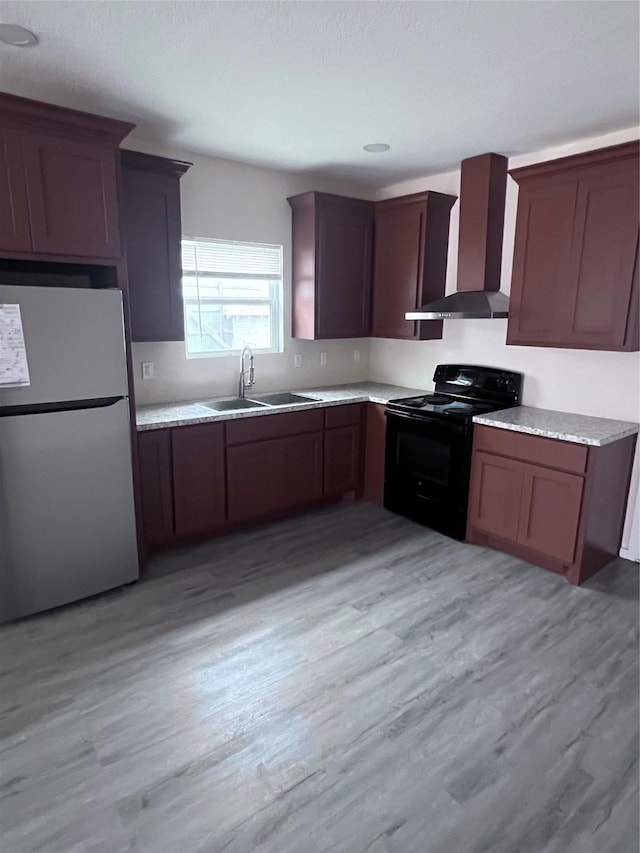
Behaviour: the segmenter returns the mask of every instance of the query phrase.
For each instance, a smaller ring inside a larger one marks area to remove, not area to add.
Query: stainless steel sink
[[[223,412],[254,408],[261,408],[268,407],[268,404],[244,398],[238,398],[226,400],[203,402],[197,404],[212,411]]]
[[[288,405],[307,402],[318,402],[312,398],[289,392],[281,392],[255,396],[251,399],[263,405],[274,406]]]

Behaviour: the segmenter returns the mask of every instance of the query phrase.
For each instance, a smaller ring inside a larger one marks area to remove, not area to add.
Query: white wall
[[[365,339],[342,341],[293,341],[291,337],[291,214],[286,197],[312,189],[366,198],[373,198],[372,192],[357,185],[268,170],[226,160],[166,149],[132,140],[123,146],[149,153],[191,161],[194,165],[181,180],[182,220],[183,235],[196,238],[209,237],[260,242],[284,245],[284,353],[256,355],[256,392],[362,381],[368,377],[369,341]],[[239,364],[237,356],[186,359],[184,342],[133,344],[133,354],[136,400],[138,405],[236,394]],[[141,361],[155,362],[154,379],[141,380]],[[293,368],[295,352],[303,355],[303,368]],[[328,353],[328,364],[320,367],[320,352]],[[354,351],[360,349],[360,364],[354,363]]]
[[[507,320],[444,320],[443,340],[419,342],[373,339],[370,351],[370,379],[421,388],[431,388],[435,364],[453,362],[482,364],[520,371],[524,374],[523,405],[631,421],[640,421],[640,358],[638,353],[619,353],[532,347],[505,346]],[[640,134],[638,127],[514,158],[508,164],[512,168],[637,139]],[[456,171],[403,183],[380,190],[376,197],[382,199],[430,189],[459,195],[460,172]],[[502,292],[509,293],[513,252],[518,185],[509,177],[507,191],[501,285]],[[637,452],[623,544],[623,555],[640,559],[637,528],[632,538],[631,524],[638,487],[639,465]],[[450,293],[456,290],[458,219],[459,206],[457,202],[452,209],[446,292]]]

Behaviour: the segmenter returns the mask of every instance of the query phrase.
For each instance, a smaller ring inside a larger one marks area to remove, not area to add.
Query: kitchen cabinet
[[[288,199],[292,212],[293,337],[304,339],[329,339],[365,337],[369,335],[370,320],[371,270],[373,238],[373,202],[317,192],[308,192]]]
[[[638,167],[639,142],[633,142],[510,171],[519,189],[507,344],[610,350],[638,350],[638,236],[639,232]]]
[[[262,518],[309,505],[320,500],[323,492],[323,410],[311,410],[230,421],[227,426],[227,478],[229,521],[233,523]]]
[[[384,502],[385,459],[386,439],[386,417],[385,412],[386,408],[385,404],[367,403],[366,408],[365,449],[363,497],[367,500],[382,506]]]
[[[226,502],[224,424],[204,423],[171,430],[171,445],[175,534],[177,538],[195,536],[213,531],[226,523]]]
[[[335,407],[330,407],[325,410],[324,458],[324,496],[341,495],[351,492],[359,494],[361,490],[362,475],[361,438],[364,408],[360,403]]]
[[[474,433],[467,534],[468,541],[495,547],[562,574],[573,584],[581,583],[617,556],[619,552],[636,437],[630,436],[603,446],[590,446],[476,425]]]
[[[21,131],[8,127],[0,127],[0,248],[15,251],[29,251],[31,247],[31,235],[22,149]]]
[[[0,186],[0,215],[3,226],[0,236],[0,248],[11,255],[36,259],[42,255],[64,256],[76,259],[119,259],[122,254],[119,226],[118,171],[118,145],[134,126],[130,124],[0,93],[0,122],[2,126],[2,146]]]
[[[373,288],[372,336],[379,337],[415,340],[437,339],[442,337],[442,321],[405,321],[405,313],[444,296],[448,247],[450,212],[456,197],[431,191],[382,201],[375,205],[375,242]]]
[[[138,433],[138,477],[141,496],[141,517],[146,547],[151,552],[220,533],[231,527],[288,515],[312,506],[338,499],[349,492],[361,498],[362,480],[364,406],[359,403],[338,406],[179,426],[167,429],[147,430]]]
[[[123,150],[121,154],[123,194],[123,227],[127,261],[131,335],[133,341],[167,341],[184,340],[184,325],[182,291],[180,177],[191,167],[189,163]]]
[[[171,457],[171,434],[168,429],[138,432],[138,474],[143,532],[146,546],[151,552],[170,543],[174,537],[173,492]]]

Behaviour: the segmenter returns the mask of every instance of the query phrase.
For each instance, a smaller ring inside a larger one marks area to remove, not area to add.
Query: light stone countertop
[[[313,402],[290,404],[273,407],[256,408],[222,412],[215,412],[205,408],[196,402],[179,402],[136,407],[136,425],[138,431],[166,428],[189,424],[224,421],[241,418],[267,416],[271,414],[319,408],[347,403],[368,402],[385,404],[391,399],[407,397],[429,393],[433,390],[417,389],[372,382],[359,383],[291,391],[313,398]],[[256,396],[276,392],[257,391]],[[223,400],[229,397],[209,398]]]
[[[474,423],[518,432],[525,433],[587,445],[600,446],[608,444],[639,432],[639,425],[636,423],[528,407],[515,407],[474,417]]]

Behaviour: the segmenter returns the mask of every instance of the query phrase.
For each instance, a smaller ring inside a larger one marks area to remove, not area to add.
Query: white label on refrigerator
[[[1,304],[0,309],[0,387],[25,386],[30,384],[29,371],[19,304]]]

